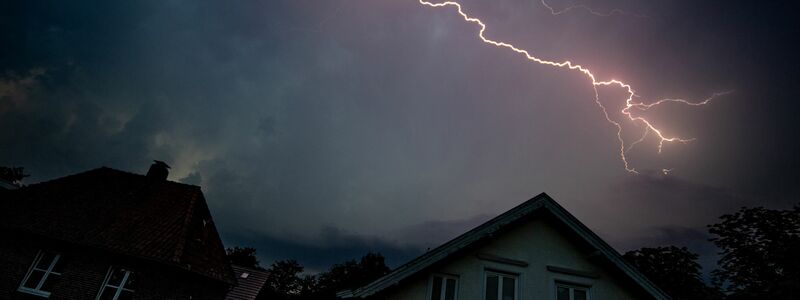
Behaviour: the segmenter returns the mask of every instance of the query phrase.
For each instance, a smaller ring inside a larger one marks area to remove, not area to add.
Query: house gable
[[[522,295],[546,295],[554,291],[556,282],[574,283],[592,286],[592,292],[611,299],[637,299],[642,298],[669,299],[664,293],[624,261],[617,252],[593,233],[547,195],[542,194],[483,224],[398,268],[389,274],[366,286],[350,292],[342,292],[338,296],[360,298],[378,295],[382,298],[411,299],[426,299],[430,274],[439,273],[459,276],[459,295],[482,295],[484,271],[493,270],[518,274]]]

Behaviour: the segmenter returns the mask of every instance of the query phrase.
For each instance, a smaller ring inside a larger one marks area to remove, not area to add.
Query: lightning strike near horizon
[[[698,106],[705,105],[717,97],[730,93],[731,91],[716,93],[702,101],[694,102],[682,99],[663,99],[650,103],[634,102],[634,97],[639,97],[631,85],[616,79],[598,80],[588,68],[568,60],[560,61],[551,61],[534,56],[525,49],[521,49],[509,43],[489,39],[484,35],[487,27],[480,19],[473,17],[464,12],[460,3],[451,1],[433,3],[425,0],[418,0],[421,5],[437,8],[451,6],[455,8],[460,16],[467,22],[479,25],[478,37],[485,43],[498,47],[508,49],[522,55],[528,60],[544,65],[578,71],[582,73],[591,81],[594,94],[594,101],[601,109],[607,121],[617,128],[617,138],[620,144],[619,155],[626,171],[636,174],[640,173],[631,166],[625,154],[636,145],[644,141],[651,132],[658,138],[658,153],[661,153],[664,142],[671,142],[687,143],[695,140],[692,138],[668,137],[648,120],[641,116],[633,116],[632,108],[643,111],[665,103],[679,103],[692,106]],[[612,120],[605,106],[601,102],[598,87],[609,87],[616,86],[625,90],[627,94],[624,107],[620,112],[628,118],[630,122],[636,123],[643,127],[644,131],[640,139],[631,143],[626,150],[626,143],[622,133],[622,126],[619,122]],[[661,170],[666,176],[672,169],[665,169]],[[544,5],[550,8],[543,0]],[[557,13],[551,8],[554,14]],[[558,13],[563,13],[565,10]]]
[[[628,12],[621,9],[613,9],[607,12],[598,11],[584,4],[574,4],[560,10],[557,10],[550,5],[544,0],[541,0],[542,5],[548,9],[552,15],[560,15],[568,12],[575,9],[582,9],[594,15],[602,17],[609,17],[615,15],[615,14],[632,16],[638,18],[648,18],[648,16],[646,15]]]

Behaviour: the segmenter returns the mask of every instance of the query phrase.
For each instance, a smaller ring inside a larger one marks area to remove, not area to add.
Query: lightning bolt
[[[484,43],[513,51],[523,56],[528,60],[539,64],[581,72],[590,80],[594,93],[594,101],[601,109],[607,121],[617,128],[617,138],[620,144],[619,155],[626,171],[631,173],[638,174],[637,170],[631,166],[625,153],[637,144],[642,142],[652,133],[658,140],[658,150],[660,154],[665,142],[689,143],[693,138],[686,138],[666,136],[661,129],[657,128],[648,120],[641,116],[635,116],[631,110],[633,108],[643,111],[665,103],[680,103],[693,106],[705,105],[715,98],[730,93],[730,91],[715,94],[702,101],[694,102],[682,99],[663,99],[648,104],[634,101],[634,97],[639,97],[631,85],[622,81],[614,79],[604,80],[599,80],[587,67],[574,63],[569,60],[555,61],[546,60],[533,55],[526,50],[517,47],[509,43],[489,39],[485,35],[487,25],[480,20],[465,13],[460,3],[452,1],[434,3],[424,0],[418,0],[421,5],[434,8],[447,7],[454,7],[460,16],[467,22],[477,24],[480,28],[477,35]],[[633,143],[626,149],[626,143],[622,135],[622,127],[620,123],[611,119],[606,108],[600,101],[598,87],[608,87],[614,86],[624,89],[628,95],[625,101],[625,106],[621,111],[631,122],[636,123],[643,127],[644,132],[641,138]],[[662,169],[663,173],[668,174],[671,169]]]
[[[729,91],[719,92],[713,94],[709,97],[701,101],[692,101],[681,99],[663,99],[649,104],[639,103],[631,103],[631,107],[634,107],[643,111],[655,106],[665,103],[670,102],[675,102],[680,103],[691,106],[701,106],[707,104],[716,98],[722,96],[732,93],[734,91],[730,90]]]
[[[594,15],[602,17],[608,17],[612,16],[616,14],[623,15],[629,15],[638,18],[648,18],[647,15],[632,13],[619,9],[613,9],[607,12],[603,12],[595,10],[588,6],[584,4],[578,4],[569,6],[560,10],[556,10],[551,6],[544,0],[541,0],[541,3],[549,10],[552,15],[560,15],[568,12],[575,9],[582,9]]]

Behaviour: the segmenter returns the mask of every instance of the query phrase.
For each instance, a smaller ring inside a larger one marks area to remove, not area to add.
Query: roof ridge
[[[22,188],[32,187],[44,184],[48,184],[54,182],[60,182],[64,180],[71,179],[93,173],[101,171],[110,171],[129,176],[146,177],[146,175],[131,172],[113,168],[106,166],[102,166],[100,167],[72,174],[43,181],[42,181],[24,186]],[[171,180],[162,181],[167,183],[186,187],[202,189],[200,186]]]
[[[542,208],[546,209],[592,246],[596,248],[616,266],[656,299],[670,299],[667,295],[648,279],[623,259],[619,253],[560,205],[545,193],[541,193],[482,224],[468,231],[430,251],[425,253],[393,270],[388,274],[366,285],[351,291],[343,291],[336,294],[341,297],[363,297],[370,296],[403,280],[423,270],[478,241],[491,236],[496,232],[508,225]]]
[[[352,294],[358,294],[373,287],[378,286],[394,277],[403,277],[402,274],[398,274],[406,269],[414,267],[414,265],[424,263],[425,260],[431,259],[443,254],[445,257],[451,253],[444,253],[449,248],[459,243],[468,242],[467,245],[473,243],[468,239],[472,238],[479,239],[482,237],[474,237],[472,236],[484,230],[488,230],[492,225],[502,225],[496,223],[503,219],[507,218],[521,212],[526,208],[534,209],[539,208],[535,204],[540,202],[543,197],[549,197],[544,192],[534,197],[493,218],[470,230],[427,252],[393,270],[388,274],[363,287],[356,289]],[[437,259],[430,264],[439,260]],[[460,248],[452,250],[459,250]]]
[[[588,242],[594,246],[626,274],[639,284],[652,295],[658,299],[670,299],[668,295],[645,276],[637,269],[625,260],[620,253],[601,238],[598,235],[570,213],[563,207],[555,201],[548,201],[545,205],[551,212],[555,214],[570,227],[581,235]]]
[[[105,166],[101,166],[101,167],[80,172],[68,175],[62,177],[58,177],[23,186],[22,188],[28,188],[50,183],[54,182],[58,182],[77,177],[86,175],[86,174],[99,171],[104,169],[115,170]]]

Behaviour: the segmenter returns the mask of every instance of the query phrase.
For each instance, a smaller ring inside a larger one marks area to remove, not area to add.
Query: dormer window
[[[61,256],[56,253],[48,251],[39,251],[27,273],[20,284],[18,291],[20,292],[47,298],[51,293],[53,284],[61,274],[59,260]]]

